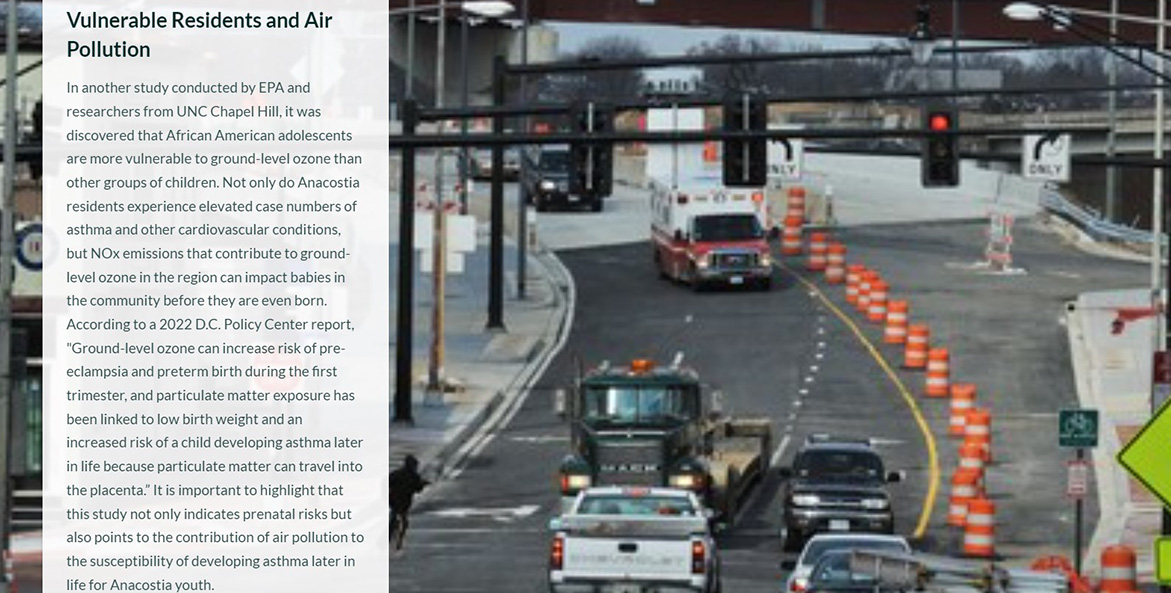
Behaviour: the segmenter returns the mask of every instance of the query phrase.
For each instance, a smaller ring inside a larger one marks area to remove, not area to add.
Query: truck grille
[[[731,270],[750,269],[757,265],[758,254],[751,252],[717,252],[714,257],[714,264],[716,268]]]
[[[646,443],[618,444],[601,443],[596,446],[596,457],[598,465],[598,483],[609,484],[649,486],[657,485],[661,479],[662,445],[659,441]]]

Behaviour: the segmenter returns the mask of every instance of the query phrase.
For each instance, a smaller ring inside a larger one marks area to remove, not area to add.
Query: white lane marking
[[[556,443],[569,442],[569,436],[559,435],[539,435],[537,436],[516,436],[510,437],[511,441],[515,442],[537,444]]]
[[[821,327],[819,327],[817,333],[820,335],[824,335],[825,333],[825,329]]]
[[[797,416],[797,414],[795,413],[790,413],[788,417],[789,422],[790,421],[792,421],[796,420]]]
[[[807,388],[802,388],[800,389],[799,390],[799,394],[803,396],[808,395],[809,391]]]
[[[527,517],[535,513],[540,507],[536,505],[522,505],[517,507],[491,508],[472,508],[468,507],[443,509],[429,512],[427,514],[440,517],[452,518],[486,517],[497,521],[510,522]]]
[[[566,284],[564,288],[566,296],[566,311],[558,340],[551,350],[546,353],[546,357],[526,380],[521,393],[511,403],[511,408],[504,411],[504,415],[496,422],[489,421],[481,431],[469,438],[470,450],[467,446],[456,452],[453,458],[458,460],[456,467],[445,476],[446,481],[456,481],[461,476],[469,461],[479,456],[498,434],[499,429],[507,427],[523,407],[531,392],[532,384],[540,378],[568,341],[574,324],[576,307],[576,285],[574,277],[554,254],[552,258],[563,273]],[[424,491],[419,498],[427,498],[427,491]],[[561,288],[555,285],[551,288],[556,291]]]
[[[786,434],[782,439],[770,459],[770,467],[777,466],[779,463],[791,439],[791,435]],[[786,432],[788,432],[791,427],[786,427]]]
[[[792,404],[794,408],[795,407],[799,407],[798,408],[802,406],[802,401],[800,400],[794,400]]]
[[[814,377],[812,376],[808,376],[805,378],[805,382],[807,383],[811,383],[814,381]]]
[[[820,340],[817,344],[817,348],[820,349],[825,349],[827,346],[826,342]]]
[[[824,353],[820,352],[819,352],[815,354],[815,358],[818,360],[822,360],[824,357]]]
[[[819,371],[819,366],[817,365],[812,365],[809,367],[811,372],[815,373]]]

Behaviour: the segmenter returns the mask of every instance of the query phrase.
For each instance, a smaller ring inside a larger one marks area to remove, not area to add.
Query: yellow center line
[[[923,436],[928,453],[929,469],[929,484],[927,494],[920,514],[918,523],[912,537],[917,539],[922,538],[928,526],[938,493],[940,475],[936,442],[929,426],[914,397],[883,355],[852,319],[831,301],[817,285],[792,270],[783,263],[777,262],[777,266],[789,273],[814,293],[820,301],[832,311],[855,335],[900,393],[904,401],[910,410]]]

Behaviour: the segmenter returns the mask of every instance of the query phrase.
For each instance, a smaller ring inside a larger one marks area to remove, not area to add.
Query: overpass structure
[[[915,23],[915,10],[921,0],[730,0],[723,2],[699,0],[527,0],[530,22],[559,21],[623,24],[673,25],[738,29],[762,29],[851,34],[906,36]],[[1043,24],[1012,21],[1003,16],[1002,9],[1015,0],[928,0],[932,15],[932,27],[938,36],[951,36],[954,9],[958,9],[959,37],[964,39],[1029,40],[1041,43],[1070,43],[1071,35]],[[1119,23],[1119,35],[1137,42],[1154,43],[1154,27]],[[1156,4],[1147,0],[1118,0],[1119,13],[1155,17]],[[1100,11],[1109,11],[1109,0],[1062,0],[1056,4]],[[390,9],[400,9],[409,5],[410,0],[389,0]]]

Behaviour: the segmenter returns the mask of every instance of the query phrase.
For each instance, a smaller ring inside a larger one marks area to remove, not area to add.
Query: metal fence
[[[1048,211],[1061,215],[1075,223],[1085,232],[1096,240],[1150,244],[1154,238],[1152,232],[1107,221],[1103,219],[1101,213],[1096,210],[1071,202],[1052,187],[1047,187],[1041,190],[1040,200],[1041,206]],[[1161,239],[1165,245],[1169,239],[1165,233]]]

